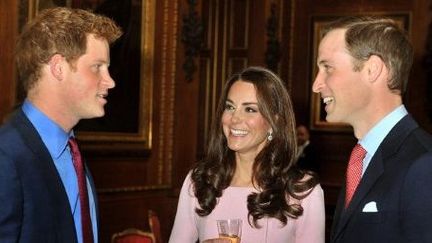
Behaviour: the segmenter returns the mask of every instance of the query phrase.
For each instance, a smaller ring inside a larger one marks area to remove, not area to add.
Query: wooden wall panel
[[[152,149],[142,154],[126,154],[118,156],[104,156],[103,152],[95,154],[88,153],[86,157],[93,174],[99,197],[101,224],[100,234],[101,242],[109,242],[110,238],[114,233],[130,227],[135,227],[148,230],[147,215],[149,209],[156,211],[160,218],[163,237],[167,242],[172,225],[177,203],[178,189],[188,166],[195,158],[194,148],[197,144],[193,138],[197,126],[193,122],[196,118],[197,111],[192,106],[176,106],[175,102],[177,98],[188,104],[197,104],[190,92],[198,93],[193,87],[198,85],[184,81],[184,75],[176,66],[183,61],[176,59],[184,54],[177,50],[179,41],[179,30],[180,2],[173,2],[169,0],[156,1],[155,15],[156,19],[155,33],[153,81]]]
[[[0,50],[0,124],[12,109],[15,103],[16,85],[15,79],[16,77],[15,73],[14,56],[13,51],[15,47],[15,42],[18,31],[18,1],[14,0],[2,0],[0,3],[0,43],[1,41]]]
[[[429,29],[432,22],[432,1],[428,0],[417,0],[412,2],[412,12],[413,10],[411,29],[411,39],[414,45],[414,52],[415,54],[413,66],[407,92],[405,99],[409,110],[421,125],[425,127],[430,132],[432,132],[432,116],[430,108],[432,107],[432,95],[430,92],[432,83],[427,80],[426,71],[426,67],[424,66],[424,62],[426,47],[426,39],[428,35],[431,35],[432,28]]]
[[[133,227],[149,231],[148,218],[148,210],[150,209],[155,211],[159,217],[161,222],[161,231],[165,242],[167,242],[172,226],[172,219],[174,219],[177,200],[175,196],[172,196],[165,191],[167,190],[151,190],[153,191],[139,192],[121,192],[114,194],[99,194],[100,226],[100,242],[110,242],[110,239],[113,233],[121,231],[127,228]]]
[[[249,22],[250,8],[249,1],[241,1],[235,0],[237,1],[229,1],[229,20],[228,24],[229,32],[229,49],[246,49],[248,46]]]
[[[199,131],[204,131],[199,136],[198,140],[205,144],[213,115],[216,108],[217,102],[224,83],[229,76],[249,65],[264,65],[266,13],[267,1],[239,0],[213,0],[202,2],[203,21],[205,29],[205,44],[200,57],[210,61],[204,65],[210,65],[201,70],[201,86],[200,90],[206,92],[200,94],[200,116]],[[197,154],[202,155],[204,147],[201,145]]]
[[[293,99],[297,122],[310,124],[311,68],[313,62],[311,48],[311,20],[314,15],[331,15],[367,12],[411,12],[411,35],[415,51],[415,61],[406,100],[409,111],[417,118],[420,124],[432,131],[432,125],[425,110],[427,83],[422,65],[427,29],[431,19],[428,0],[407,1],[403,0],[267,0],[263,1],[247,0],[211,0],[199,1],[196,7],[204,23],[204,45],[197,60],[198,70],[191,81],[186,81],[182,67],[185,51],[180,39],[183,15],[189,11],[188,0],[157,0],[156,12],[154,69],[153,106],[153,149],[147,153],[136,156],[105,157],[88,154],[87,158],[98,188],[101,219],[101,242],[108,242],[113,233],[128,227],[148,229],[147,218],[147,209],[153,209],[160,215],[164,240],[168,240],[174,218],[179,190],[185,176],[194,162],[202,156],[213,112],[223,84],[229,74],[248,65],[265,65],[266,35],[266,25],[271,3],[276,3],[279,9],[281,50],[280,74],[287,84]],[[312,130],[312,141],[318,145],[321,168],[321,179],[325,192],[326,205],[329,227],[335,203],[344,175],[349,152],[355,141],[352,133]],[[1,0],[0,5],[0,107],[0,122],[15,103],[15,75],[12,50],[15,44],[18,22],[18,0]],[[152,187],[154,183],[167,186]]]

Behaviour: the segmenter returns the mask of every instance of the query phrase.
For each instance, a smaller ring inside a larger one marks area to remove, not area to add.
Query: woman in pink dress
[[[320,243],[324,242],[325,217],[323,192],[314,173],[298,169],[295,165],[296,145],[295,123],[292,105],[289,95],[280,78],[266,68],[250,67],[228,79],[222,94],[215,114],[205,158],[197,163],[185,179],[180,195],[176,216],[169,243],[193,243],[218,238],[216,219],[243,219],[241,239],[241,243]]]

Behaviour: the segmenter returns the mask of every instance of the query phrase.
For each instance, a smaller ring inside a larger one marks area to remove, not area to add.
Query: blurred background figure
[[[310,133],[308,129],[305,125],[298,125],[296,129],[297,133],[297,141],[298,145],[297,158],[297,164],[299,168],[312,171],[318,174],[319,174],[320,166],[318,162],[317,161],[316,151],[314,145],[311,143],[310,138]]]

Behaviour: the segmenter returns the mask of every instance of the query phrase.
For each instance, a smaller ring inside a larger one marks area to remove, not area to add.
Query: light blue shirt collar
[[[47,148],[50,154],[53,159],[57,159],[62,153],[66,147],[68,140],[69,136],[74,134],[69,134],[64,131],[61,127],[42,112],[29,101],[25,100],[23,104],[22,109],[41,137],[43,142]]]
[[[402,118],[408,114],[408,113],[404,105],[401,105],[386,116],[375,125],[362,139],[358,141],[361,145],[367,152],[367,153],[363,161],[363,175],[371,160],[378,148],[381,143],[391,130]]]

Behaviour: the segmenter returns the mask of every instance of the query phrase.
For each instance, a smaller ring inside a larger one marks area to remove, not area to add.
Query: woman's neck
[[[238,155],[236,155],[236,169],[232,180],[230,185],[232,186],[243,187],[249,187],[253,186],[252,181],[252,175],[254,159],[253,159]]]

